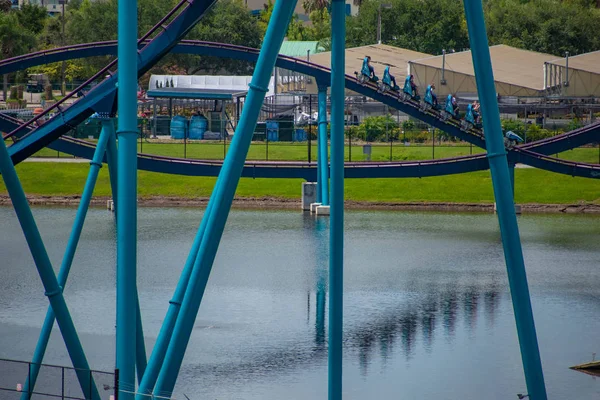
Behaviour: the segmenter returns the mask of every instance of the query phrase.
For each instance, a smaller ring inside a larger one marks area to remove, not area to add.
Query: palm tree
[[[329,7],[329,0],[304,0],[303,3],[303,7],[308,14],[309,14],[313,11]]]

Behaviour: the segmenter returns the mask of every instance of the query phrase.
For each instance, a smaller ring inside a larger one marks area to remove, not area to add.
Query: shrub
[[[377,116],[365,118],[358,128],[359,132],[358,135],[360,139],[368,142],[383,141],[387,141],[388,135],[392,134],[393,130],[398,128],[397,121],[387,114],[386,116]]]

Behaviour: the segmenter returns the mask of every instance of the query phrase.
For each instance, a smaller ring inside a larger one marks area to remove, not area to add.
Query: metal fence
[[[21,400],[22,398],[30,400],[88,400],[92,398],[92,384],[87,388],[82,389],[77,378],[77,372],[76,368],[43,364],[39,364],[39,372],[35,386],[31,391],[26,390],[26,383],[34,368],[34,364],[23,361],[0,359],[0,400]],[[113,372],[106,372],[91,370],[85,370],[97,387],[101,400],[110,400],[116,398],[115,394],[118,390],[118,375]]]

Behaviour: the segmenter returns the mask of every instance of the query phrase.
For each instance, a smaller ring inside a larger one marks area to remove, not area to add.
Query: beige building
[[[376,75],[381,79],[386,66],[390,65],[390,72],[396,79],[398,85],[402,87],[405,78],[408,70],[408,64],[410,60],[417,59],[421,59],[429,56],[427,54],[405,49],[382,44],[380,45],[371,45],[353,48],[347,48],[345,53],[346,57],[346,75],[355,76],[353,73],[361,70],[364,57],[368,55],[371,56],[371,64],[374,68]],[[310,57],[311,62],[330,68],[331,64],[331,52],[321,52]],[[317,92],[316,83],[313,82],[311,90],[312,94]],[[354,94],[347,90],[348,95]]]
[[[549,61],[544,64],[544,84],[549,94],[559,95],[569,97],[600,97],[600,51],[595,51],[590,53],[574,56],[568,58],[568,72],[567,69],[567,58],[562,58]]]
[[[519,49],[504,45],[490,46],[490,52],[497,92],[498,96],[535,97],[543,96],[545,92],[544,71],[545,63],[555,60],[556,56]],[[465,51],[445,55],[411,60],[408,64],[409,72],[413,74],[418,85],[423,89],[429,84],[434,83],[438,94],[442,96],[452,93],[460,96],[477,94],[471,51]]]

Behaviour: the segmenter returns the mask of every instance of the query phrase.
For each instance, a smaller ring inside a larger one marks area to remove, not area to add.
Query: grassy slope
[[[461,202],[484,203],[494,202],[490,176],[488,171],[472,173],[420,179],[416,178],[404,179],[346,179],[346,199],[357,201],[400,202],[422,201],[437,202]],[[534,169],[517,169],[515,173],[516,179],[516,200],[520,203],[575,203],[579,201],[596,202],[600,201],[600,180],[569,177]],[[89,164],[23,163],[18,165],[17,170],[27,194],[34,195],[80,195],[87,175]],[[172,196],[188,198],[209,196],[216,178],[176,176],[139,171],[139,192],[141,197],[162,196]],[[300,199],[301,179],[255,179],[243,178],[238,188],[237,195],[241,197],[270,197]],[[106,167],[101,169],[95,196],[109,196],[111,192]],[[5,187],[0,179],[0,194],[6,194]]]

